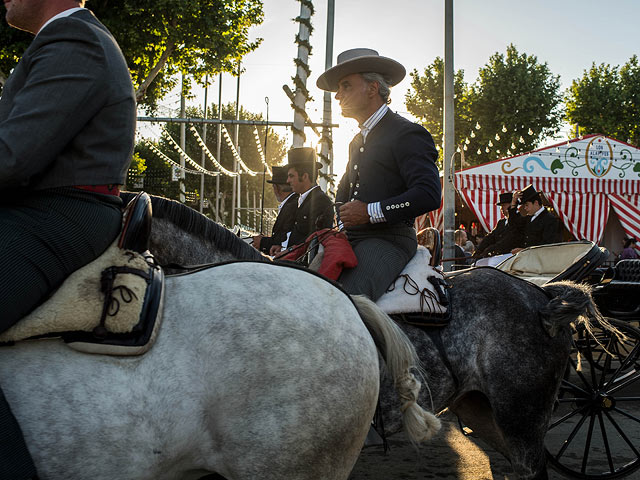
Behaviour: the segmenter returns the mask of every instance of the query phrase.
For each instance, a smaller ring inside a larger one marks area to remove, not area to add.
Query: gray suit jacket
[[[89,10],[83,10],[49,24],[36,36],[5,84],[0,101],[0,191],[12,187],[25,187],[37,190],[62,186],[124,184],[134,145],[136,109],[135,97],[129,71],[123,56],[114,38]]]

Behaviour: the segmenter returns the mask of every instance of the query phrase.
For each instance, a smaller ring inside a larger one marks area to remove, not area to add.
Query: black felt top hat
[[[288,153],[288,164],[285,166],[288,170],[289,168],[301,165],[305,165],[312,166],[315,162],[315,169],[318,170],[322,168],[322,164],[316,160],[317,157],[314,149],[310,147],[298,147],[296,148],[292,148]]]
[[[513,195],[510,191],[505,193],[501,193],[499,197],[499,201],[495,203],[498,207],[499,206],[503,204],[510,204],[512,201]]]
[[[537,192],[533,186],[534,185],[528,185],[522,192],[521,203],[524,203],[528,201],[533,201],[538,200],[540,203],[540,196],[539,192]]]
[[[272,179],[266,181],[267,183],[274,184],[278,184],[282,185],[287,184],[288,166],[272,166]]]

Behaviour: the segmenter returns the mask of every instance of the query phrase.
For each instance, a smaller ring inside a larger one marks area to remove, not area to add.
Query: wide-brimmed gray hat
[[[338,84],[341,79],[348,75],[356,73],[378,73],[387,78],[390,82],[390,87],[398,84],[406,76],[406,70],[400,63],[390,58],[381,56],[374,49],[360,48],[356,48],[345,51],[338,55],[337,60],[337,64],[326,71],[318,78],[316,84],[320,89],[334,92],[338,90]]]

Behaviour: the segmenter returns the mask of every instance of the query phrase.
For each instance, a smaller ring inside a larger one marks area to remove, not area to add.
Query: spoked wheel
[[[640,330],[624,322],[613,319],[607,319],[628,338],[621,340],[601,326],[595,326],[591,336],[584,328],[574,336],[574,350],[570,359],[569,372],[562,381],[555,409],[545,441],[548,460],[556,469],[572,478],[587,479],[606,479],[623,478],[640,467],[640,381]]]

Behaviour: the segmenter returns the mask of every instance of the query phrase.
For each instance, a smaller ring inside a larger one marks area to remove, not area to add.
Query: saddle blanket
[[[0,342],[13,342],[43,335],[82,331],[91,332],[100,325],[105,295],[102,291],[102,272],[111,267],[126,267],[148,273],[152,268],[141,254],[119,248],[116,240],[98,259],[70,275],[52,297],[24,318],[0,335]],[[139,322],[147,285],[146,280],[140,276],[132,273],[117,273],[114,281],[104,327],[109,333],[130,333]]]
[[[409,262],[401,273],[382,296],[375,302],[386,314],[415,313],[420,313],[424,315],[435,314],[446,314],[448,308],[440,303],[440,297],[434,286],[428,278],[432,277],[443,278],[442,274],[430,265],[431,255],[428,249],[419,245],[416,254]]]

